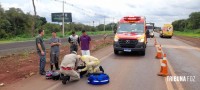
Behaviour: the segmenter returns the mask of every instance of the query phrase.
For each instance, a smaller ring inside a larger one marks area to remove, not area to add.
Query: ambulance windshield
[[[130,32],[143,33],[144,31],[144,24],[142,23],[121,23],[123,24],[119,24],[117,32]]]

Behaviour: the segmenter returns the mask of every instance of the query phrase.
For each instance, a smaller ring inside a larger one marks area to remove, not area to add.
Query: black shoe
[[[60,70],[60,68],[56,68],[56,70]]]
[[[100,72],[101,70],[103,74],[104,72],[104,70],[102,66],[99,66]]]
[[[65,86],[66,82],[63,78],[62,83],[63,84],[64,84]]]
[[[88,77],[92,74],[89,73],[85,76]]]
[[[62,83],[65,84],[66,84],[66,81],[67,83],[70,79],[70,76],[65,76],[63,77],[62,78]]]
[[[60,80],[63,80],[64,75],[61,73],[60,76]]]
[[[65,76],[65,80],[68,81],[70,81],[70,76]]]
[[[39,74],[41,75],[46,75],[46,72],[42,72],[42,73]]]

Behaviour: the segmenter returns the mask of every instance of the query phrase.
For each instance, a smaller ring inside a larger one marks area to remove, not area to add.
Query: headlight
[[[116,42],[118,42],[119,38],[118,39],[117,35],[115,35],[114,40]]]
[[[140,38],[142,39],[138,39],[139,42],[144,42],[144,38]]]

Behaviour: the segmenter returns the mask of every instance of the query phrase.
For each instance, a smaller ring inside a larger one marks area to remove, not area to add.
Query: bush
[[[10,36],[4,31],[6,30],[1,30],[0,28],[0,39],[7,38]]]
[[[195,31],[197,34],[200,34],[200,29],[199,29]]]

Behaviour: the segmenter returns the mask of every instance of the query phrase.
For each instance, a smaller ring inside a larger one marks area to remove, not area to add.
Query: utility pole
[[[62,26],[63,36],[64,38],[64,17],[65,19],[64,10],[64,5],[65,1],[63,0],[63,19],[62,17],[63,21],[62,19]]]
[[[36,8],[34,0],[32,0],[32,2],[34,10],[34,14],[32,27],[32,37],[34,37],[35,26],[37,11],[36,13]]]
[[[93,29],[94,27],[94,20],[93,22]]]

